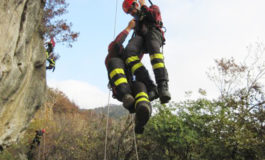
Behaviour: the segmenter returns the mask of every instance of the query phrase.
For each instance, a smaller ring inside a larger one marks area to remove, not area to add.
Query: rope
[[[45,134],[43,134],[44,143],[43,144],[43,151],[42,158],[43,156],[45,160],[45,151],[46,153],[45,149],[46,143],[45,138]]]
[[[134,145],[136,153],[136,159],[139,160],[138,152],[137,148],[137,144],[135,132],[134,129],[135,131],[135,124],[133,123],[133,129],[134,143],[136,145]],[[132,121],[133,121],[133,117],[131,114]]]
[[[116,8],[115,13],[114,26],[114,31],[113,40],[115,38],[116,32],[116,28],[117,14],[118,4],[118,0],[116,0]]]
[[[40,146],[38,146],[38,160],[40,160]]]
[[[107,118],[105,136],[105,143],[104,156],[104,160],[107,160],[107,145],[108,129],[109,114],[110,102],[110,98],[111,90],[109,90],[108,100],[108,104],[107,109],[108,107],[107,112]],[[118,4],[118,0],[116,0],[116,7],[115,11],[114,26],[114,30],[113,39],[115,38],[116,32],[117,15]]]
[[[42,137],[43,144],[42,142],[40,146],[39,144],[38,149],[38,160],[39,160],[43,157],[45,149],[45,137],[44,136],[45,136],[43,133],[43,139]],[[45,117],[44,118],[45,122],[43,123],[47,124],[47,104],[45,104],[44,107],[44,113]],[[41,145],[43,146],[42,151],[41,149]]]
[[[45,137],[45,133],[43,133],[43,150],[42,157],[46,158],[45,157],[45,151],[46,147],[45,149],[46,144]],[[48,114],[47,111],[48,113],[47,108],[48,108],[46,104],[45,107],[45,125],[46,123],[45,128],[46,130],[48,128],[47,125]]]
[[[151,5],[152,7],[153,5],[153,4],[151,0],[148,0]]]
[[[105,143],[104,156],[104,160],[107,160],[107,144],[108,130],[108,126],[109,122],[108,124],[109,118],[109,110],[110,106],[109,108],[110,104],[110,97],[111,91],[109,90],[108,102],[107,111],[107,120],[106,125],[106,129],[105,133],[106,131],[105,138]]]

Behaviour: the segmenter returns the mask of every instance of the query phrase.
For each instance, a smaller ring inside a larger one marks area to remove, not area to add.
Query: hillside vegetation
[[[257,65],[256,70],[252,62],[252,67],[242,64],[238,64],[232,59],[221,59],[216,61],[217,66],[212,68],[209,76],[220,90],[220,97],[216,99],[211,100],[207,98],[207,92],[202,89],[199,90],[201,97],[194,100],[188,98],[184,101],[180,102],[172,102],[166,106],[161,105],[157,102],[153,102],[153,114],[145,129],[145,134],[136,136],[138,153],[140,160],[245,160],[265,160],[265,105],[264,87],[261,81],[265,72],[265,65]],[[81,110],[62,93],[58,91],[50,89],[48,92],[47,100],[44,106],[39,110],[27,131],[22,141],[15,145],[11,146],[0,154],[0,159],[18,159],[28,152],[30,143],[34,137],[34,130],[45,128],[47,132],[42,139],[40,146],[33,151],[35,159],[46,160],[100,160],[104,159],[105,126],[106,120],[105,109],[85,110]],[[112,160],[132,160],[136,159],[133,129],[133,118],[119,109],[116,109],[118,114],[110,118],[109,123],[107,151],[107,159]],[[110,111],[115,110],[115,106],[112,106]]]

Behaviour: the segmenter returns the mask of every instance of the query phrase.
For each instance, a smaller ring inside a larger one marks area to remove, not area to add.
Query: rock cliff
[[[42,104],[45,97],[46,85],[45,56],[43,44],[43,40],[41,34],[41,22],[43,14],[43,9],[44,3],[40,0],[1,0],[0,7],[0,85],[0,145],[7,145],[19,139],[35,112]]]

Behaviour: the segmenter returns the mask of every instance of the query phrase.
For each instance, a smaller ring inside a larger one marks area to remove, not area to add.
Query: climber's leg
[[[135,132],[138,134],[142,134],[144,130],[144,127],[148,121],[151,115],[152,110],[151,107],[151,106],[147,92],[147,90],[144,84],[144,83],[137,81],[133,83],[133,90],[135,98],[135,107],[136,111],[135,122]]]
[[[108,66],[107,66],[110,83],[113,90],[113,92],[115,96],[118,100],[123,102],[123,106],[131,112],[133,112],[133,107],[134,101],[128,80],[126,76],[124,63],[122,59],[118,58],[111,58],[108,62]]]
[[[147,35],[146,36],[146,43],[147,49],[149,53],[151,62],[155,76],[156,82],[158,86],[159,87],[157,87],[160,100],[162,104],[164,103],[168,103],[171,98],[168,88],[168,83],[169,79],[168,78],[168,74],[167,70],[165,66],[164,57],[163,53],[160,50],[160,48],[162,44],[162,33],[156,29],[152,29],[154,30],[149,31]]]
[[[152,100],[156,98],[157,98],[156,90],[156,86],[152,80],[151,79],[149,74],[147,70],[144,66],[140,60],[139,55],[143,54],[141,53],[143,48],[144,41],[142,37],[138,35],[137,35],[131,39],[125,49],[124,57],[126,66],[130,69],[131,73],[136,76],[136,80],[139,81],[143,82],[147,87],[150,98]]]

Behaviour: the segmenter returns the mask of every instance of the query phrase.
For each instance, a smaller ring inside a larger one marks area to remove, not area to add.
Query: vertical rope
[[[106,130],[105,133],[106,131],[105,138],[105,143],[104,156],[104,160],[107,160],[107,144],[108,130],[108,126],[109,122],[108,124],[109,118],[109,111],[110,101],[110,97],[111,91],[109,91],[108,99],[107,114]]]
[[[135,132],[134,129],[135,131],[135,125],[133,122],[133,132],[134,140],[134,144],[136,155],[136,159],[139,160],[138,152],[137,148],[137,144]],[[133,121],[133,116],[131,115],[132,123]]]
[[[45,142],[46,144],[45,137],[45,132],[43,135],[44,142],[43,151],[42,157],[45,159],[45,151],[46,153],[45,149],[45,144],[46,146]]]
[[[148,0],[151,5],[152,7],[153,5],[153,4],[151,0]]]
[[[109,90],[108,100],[107,113],[107,119],[106,126],[105,143],[104,156],[104,160],[107,160],[107,144],[108,130],[109,112],[110,102],[110,98],[111,90]],[[116,32],[117,15],[118,4],[118,0],[116,0],[116,7],[115,11],[114,26],[114,30],[113,39],[115,38]]]
[[[40,160],[40,146],[38,146],[38,160]]]
[[[47,105],[45,105],[45,124],[46,124],[44,129],[46,130],[48,128],[47,124],[49,123],[47,123],[48,119],[48,111],[49,113]],[[43,150],[42,157],[44,157],[44,159],[45,159],[44,155],[45,157],[45,151],[46,153],[45,148],[46,150],[45,145],[46,147],[45,134],[47,133],[43,133]]]
[[[115,38],[116,32],[116,28],[117,16],[118,2],[118,0],[116,0],[116,8],[115,12],[114,25],[114,31],[113,40]]]

